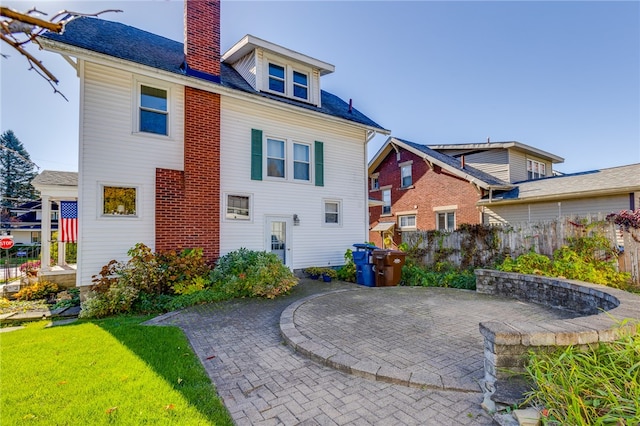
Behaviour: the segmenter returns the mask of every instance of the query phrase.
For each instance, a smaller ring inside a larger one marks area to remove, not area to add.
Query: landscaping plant
[[[28,301],[40,299],[47,299],[56,294],[59,290],[59,286],[55,283],[48,281],[43,280],[35,283],[27,287],[23,288],[17,293],[16,292],[15,298],[18,300]]]
[[[298,279],[293,274],[280,260],[277,255],[263,251],[254,251],[242,248],[220,257],[215,267],[211,272],[209,277],[213,287],[225,293],[231,297],[260,297],[273,298],[286,293],[298,283]]]
[[[612,343],[592,345],[584,349],[573,346],[560,349],[550,353],[530,353],[526,371],[535,384],[533,391],[528,394],[528,402],[538,406],[542,412],[542,420],[544,424],[555,425],[640,425],[640,333],[620,339]]]

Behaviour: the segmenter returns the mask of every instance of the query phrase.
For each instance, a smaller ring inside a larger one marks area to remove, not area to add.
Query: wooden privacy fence
[[[444,260],[459,267],[488,267],[501,260],[508,255],[514,258],[531,250],[551,257],[555,250],[567,244],[569,239],[592,234],[604,235],[611,243],[611,247],[617,247],[620,251],[618,257],[619,271],[631,273],[634,284],[640,284],[640,229],[621,230],[615,223],[605,221],[602,217],[580,218],[566,218],[545,222],[495,226],[481,225],[464,226],[454,232],[432,231],[408,231],[402,233],[402,241],[415,251],[425,265],[433,265]]]

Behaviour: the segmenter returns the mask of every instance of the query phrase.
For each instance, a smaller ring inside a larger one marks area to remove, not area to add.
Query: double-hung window
[[[542,178],[546,176],[546,167],[544,163],[538,161],[532,160],[527,160],[527,169],[528,179],[531,180],[538,179]]]
[[[412,166],[411,164],[408,164],[401,166],[401,186],[402,188],[406,188],[412,185]]]
[[[293,143],[293,174],[294,180],[310,181],[310,146],[305,144]]]
[[[382,190],[382,199],[383,203],[382,210],[382,214],[386,215],[387,214],[391,214],[391,189],[386,189]]]
[[[371,175],[371,189],[372,191],[376,190],[379,190],[379,174],[377,173]]]
[[[334,200],[324,200],[323,204],[324,214],[324,219],[323,221],[324,225],[335,226],[339,226],[341,223],[341,215],[340,208],[341,210],[341,205],[340,201]]]
[[[285,67],[275,64],[269,62],[268,70],[269,68],[269,90],[282,93],[283,95],[285,92],[285,86],[286,82],[285,77]]]
[[[293,96],[304,100],[308,99],[308,75],[297,71],[293,71]]]
[[[437,230],[446,230],[451,231],[455,230],[455,212],[437,212]]]
[[[405,229],[416,229],[416,217],[415,213],[410,215],[400,215],[398,218],[399,224],[398,222],[399,227],[401,230]]]
[[[267,177],[285,178],[285,165],[286,161],[285,150],[286,146],[285,141],[281,140],[267,138]]]
[[[138,129],[141,132],[152,133],[162,135],[168,135],[168,90],[157,88],[145,85],[140,85],[139,100],[139,106]]]

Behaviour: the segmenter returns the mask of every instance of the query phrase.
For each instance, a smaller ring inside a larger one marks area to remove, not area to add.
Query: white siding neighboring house
[[[201,67],[202,54],[190,53],[193,40],[185,45],[124,25],[92,18],[80,18],[69,23],[63,35],[48,34],[40,41],[47,49],[75,58],[80,80],[79,221],[78,286],[91,284],[91,276],[112,259],[126,260],[128,249],[140,241],[154,249],[207,246],[204,253],[212,259],[239,248],[274,251],[294,270],[313,265],[342,265],[344,251],[354,243],[366,241],[368,229],[366,172],[367,142],[377,133],[390,133],[347,103],[320,88],[321,76],[335,71],[332,65],[248,35],[223,55],[203,60],[214,68]],[[203,19],[211,20],[214,33],[219,29],[219,2],[210,2],[212,16],[196,16],[185,1],[186,26]],[[194,32],[199,42],[220,50],[201,30]],[[148,130],[141,124],[151,117],[150,125],[161,127]],[[110,197],[117,193],[118,201],[109,208]],[[201,166],[200,157],[208,157]]]
[[[485,223],[496,224],[511,224],[552,220],[562,217],[604,215],[622,210],[632,210],[640,208],[640,163],[624,166],[564,175],[529,181],[520,182],[515,189],[503,193],[493,194],[492,198],[486,197],[477,203],[483,210]]]

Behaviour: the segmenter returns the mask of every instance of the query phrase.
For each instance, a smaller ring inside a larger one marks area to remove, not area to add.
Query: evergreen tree
[[[0,207],[4,209],[20,205],[27,200],[33,200],[37,199],[37,194],[34,188],[31,184],[31,180],[38,174],[34,169],[36,165],[30,160],[29,155],[18,138],[15,135],[11,129],[0,135],[0,191],[1,203]]]

